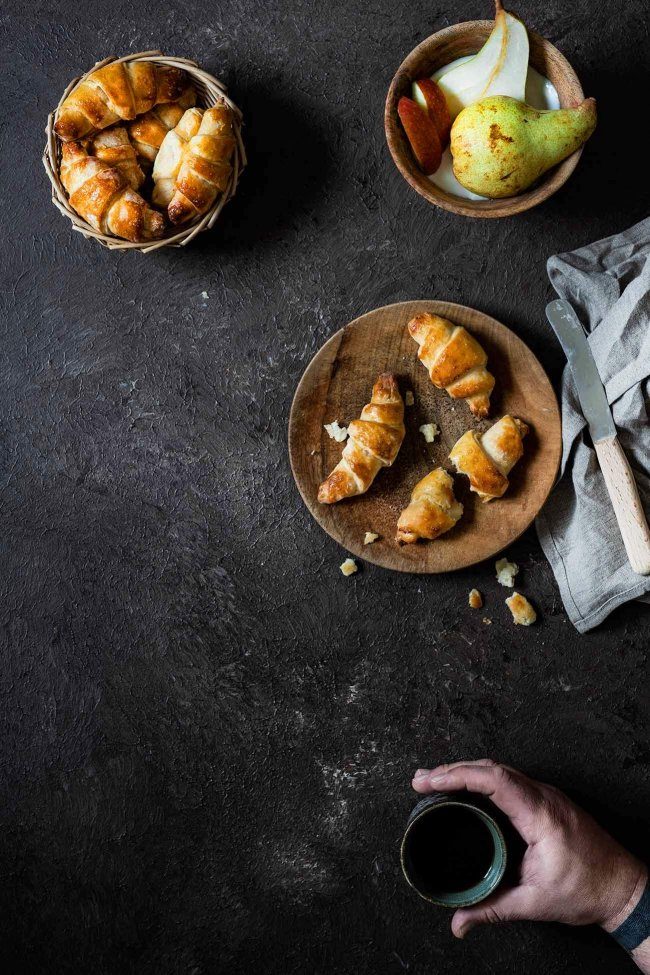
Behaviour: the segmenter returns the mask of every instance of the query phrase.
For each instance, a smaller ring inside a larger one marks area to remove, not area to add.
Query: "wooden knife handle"
[[[631,468],[618,439],[614,437],[594,444],[607,489],[611,500],[631,567],[637,573],[644,575],[650,574],[650,532]]]

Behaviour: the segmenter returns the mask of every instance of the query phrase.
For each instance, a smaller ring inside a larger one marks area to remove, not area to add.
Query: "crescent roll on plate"
[[[381,468],[392,465],[397,455],[405,435],[404,419],[404,403],[399,391],[395,377],[390,373],[384,373],[378,377],[373,387],[371,402],[364,407],[359,418],[351,422],[348,427],[348,438],[340,461],[319,488],[318,499],[321,503],[331,504],[366,492]]]
[[[433,470],[418,482],[413,490],[410,503],[400,514],[397,526],[396,541],[406,543],[413,543],[421,539],[435,539],[455,526],[463,512],[463,505],[456,500],[453,491],[453,478],[441,467]]]
[[[187,111],[173,130],[167,134],[156,157],[153,170],[154,187],[153,200],[156,205],[167,207],[169,219],[174,225],[182,224],[205,213],[213,203],[218,195],[227,189],[232,175],[232,159],[236,145],[233,127],[233,111],[225,102],[205,110],[194,108]]]
[[[487,356],[480,344],[466,329],[436,315],[425,313],[415,317],[408,324],[409,333],[419,346],[418,356],[429,372],[430,379],[437,388],[444,389],[452,398],[465,399],[472,413],[482,418],[489,414],[490,396],[496,380],[486,368]]]
[[[130,120],[159,104],[177,101],[192,87],[187,74],[181,69],[152,62],[138,60],[127,62],[113,62],[92,72],[68,95],[58,111],[54,129],[63,142],[80,140],[121,120]]]
[[[60,175],[71,205],[79,215],[98,231],[135,242],[160,238],[164,231],[164,218],[147,204],[140,194],[133,189],[124,173],[116,167],[94,156],[90,156],[82,144],[77,141],[63,144]]]
[[[469,477],[471,491],[476,492],[484,503],[504,494],[509,484],[508,475],[515,464],[523,455],[523,440],[529,429],[525,422],[506,414],[482,435],[472,430],[467,431],[455,444],[449,456],[457,471]]]

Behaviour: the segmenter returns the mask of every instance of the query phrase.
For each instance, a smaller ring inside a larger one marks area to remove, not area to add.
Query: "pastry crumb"
[[[324,427],[330,437],[331,438],[338,442],[342,442],[347,438],[348,434],[347,428],[340,426],[336,420],[331,423],[325,424]]]
[[[505,558],[503,558],[498,560],[495,564],[497,575],[497,579],[500,584],[507,587],[513,587],[516,574],[518,573],[519,569],[518,564],[510,562]]]
[[[358,568],[356,562],[352,559],[348,557],[340,566],[340,570],[345,577],[349,576],[357,572]]]
[[[484,617],[483,619],[483,623],[487,625],[491,625],[492,624],[492,620],[493,619]]]
[[[380,536],[376,533],[367,531],[364,537],[364,545],[370,544],[377,540]]]
[[[419,429],[427,443],[432,443],[437,435],[441,432],[440,431],[436,423],[428,423],[420,426]]]
[[[405,391],[405,406],[413,406],[415,401],[413,392],[410,390]]]
[[[468,599],[469,606],[474,609],[482,608],[483,604],[483,599],[481,594],[475,587],[470,591]]]
[[[525,596],[515,591],[511,597],[508,597],[505,601],[511,611],[513,618],[515,624],[529,626],[536,621],[537,615],[535,610]]]
[[[205,300],[209,299],[209,295],[206,290],[201,293],[201,297]]]

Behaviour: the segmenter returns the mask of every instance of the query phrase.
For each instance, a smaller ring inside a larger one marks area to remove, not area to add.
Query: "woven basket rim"
[[[48,115],[46,127],[46,143],[42,159],[43,164],[51,184],[52,202],[60,212],[69,218],[74,230],[112,250],[133,250],[146,253],[168,246],[185,246],[201,232],[212,227],[220,215],[226,203],[235,195],[240,177],[247,163],[241,130],[243,124],[241,111],[227,94],[225,84],[204,70],[194,61],[186,58],[164,55],[161,51],[152,50],[125,55],[121,57],[111,56],[99,61],[85,73],[72,80],[63,93],[55,109]],[[145,242],[134,242],[104,234],[91,226],[71,207],[60,177],[61,143],[54,131],[54,124],[62,104],[71,91],[93,72],[110,63],[123,63],[136,60],[155,62],[183,69],[216,100],[223,100],[233,111],[236,146],[231,177],[227,188],[215,201],[211,208],[193,223],[161,239]]]

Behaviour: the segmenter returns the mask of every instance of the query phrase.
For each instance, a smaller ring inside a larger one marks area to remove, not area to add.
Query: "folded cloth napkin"
[[[624,232],[569,253],[550,257],[546,268],[557,294],[571,303],[587,332],[589,344],[606,391],[621,443],[633,470],[646,516],[650,515],[650,425],[647,420],[650,392],[650,217]],[[584,632],[600,624],[618,605],[633,599],[649,600],[650,578],[637,575],[630,567],[581,408],[571,372],[567,365],[562,378],[562,426],[563,448],[559,480],[536,522],[539,539],[554,572],[567,613],[578,631]]]

